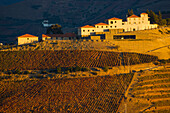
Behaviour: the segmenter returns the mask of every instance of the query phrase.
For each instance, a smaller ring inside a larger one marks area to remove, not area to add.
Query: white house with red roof
[[[111,18],[107,20],[107,23],[100,23],[93,25],[95,26],[86,25],[82,27],[78,28],[78,34],[79,36],[86,37],[97,32],[105,32],[105,30],[114,29],[123,29],[124,32],[129,31],[133,31],[149,29],[157,28],[159,26],[156,24],[150,24],[150,21],[147,19],[149,18],[147,13],[142,13],[141,12],[140,17],[135,15],[133,15],[127,18],[127,21],[124,22],[122,19],[116,18]]]
[[[27,44],[35,42],[38,42],[38,37],[33,35],[27,34],[17,37],[18,41],[18,45]]]

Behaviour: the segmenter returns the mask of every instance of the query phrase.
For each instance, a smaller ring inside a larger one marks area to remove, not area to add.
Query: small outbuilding
[[[69,40],[76,39],[76,34],[72,33],[67,33],[63,34],[52,34],[42,35],[42,40]]]
[[[38,37],[33,35],[27,34],[17,37],[18,39],[18,45],[29,44],[29,43],[38,42]]]

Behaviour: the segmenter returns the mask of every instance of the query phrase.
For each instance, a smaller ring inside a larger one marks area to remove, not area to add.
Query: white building
[[[107,20],[107,23],[100,23],[96,24],[93,26],[87,25],[79,28],[78,31],[78,35],[84,37],[88,36],[97,32],[105,32],[105,30],[112,29],[123,29],[124,32],[129,31],[133,31],[149,29],[157,28],[159,26],[156,24],[150,24],[150,21],[147,19],[149,18],[147,13],[142,13],[141,12],[140,17],[135,15],[133,15],[127,18],[127,21],[123,22],[122,19],[116,18],[115,17]]]
[[[38,37],[33,35],[27,34],[23,35],[18,37],[18,45],[27,44],[35,42],[38,42]]]

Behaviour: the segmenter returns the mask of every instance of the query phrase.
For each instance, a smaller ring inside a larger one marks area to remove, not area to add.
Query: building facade
[[[132,31],[143,30],[156,28],[159,26],[156,24],[150,24],[150,21],[147,19],[149,18],[147,13],[142,13],[141,12],[140,17],[135,15],[133,15],[127,18],[127,21],[123,21],[122,19],[116,18],[115,17],[107,20],[107,23],[100,23],[96,24],[93,26],[88,25],[78,28],[78,35],[82,37],[87,37],[87,36],[95,34],[97,32],[104,32],[111,29],[123,29],[123,32]]]
[[[18,45],[29,44],[29,43],[38,42],[38,37],[33,35],[27,34],[20,36],[16,39],[18,39]]]
[[[69,40],[76,39],[76,34],[72,33],[67,33],[63,34],[50,34],[44,35],[43,33],[42,37],[42,40]]]

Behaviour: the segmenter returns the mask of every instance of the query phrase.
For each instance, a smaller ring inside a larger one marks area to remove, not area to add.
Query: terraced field
[[[169,113],[170,111],[170,70],[168,66],[164,68],[166,69],[154,71],[141,73],[137,73],[135,76],[137,77],[131,82],[133,82],[128,91],[127,99],[125,103],[128,106],[132,105],[131,106],[128,110],[129,110],[129,113],[132,111],[135,111],[135,113],[139,112],[144,113],[154,113],[152,112],[161,113]],[[123,107],[122,109],[124,109]]]
[[[93,50],[60,50],[56,51],[0,51],[0,70],[13,70],[17,69],[22,70],[33,70],[50,69],[54,69],[58,67],[73,67],[77,66],[84,67],[97,67],[112,66],[127,65],[129,60],[130,65],[131,64],[138,64],[152,62],[158,60],[158,57],[150,55],[137,53],[121,52],[98,51]]]

